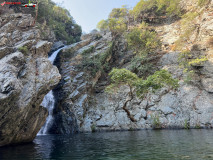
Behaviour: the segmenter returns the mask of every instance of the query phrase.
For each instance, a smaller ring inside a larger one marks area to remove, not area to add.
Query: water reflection
[[[165,160],[176,159],[174,160],[187,159],[195,160],[204,159],[213,159],[213,147],[212,130],[172,130],[154,131],[148,130],[150,131],[126,132],[116,132],[85,134],[80,134],[72,136],[64,136],[54,135],[38,136],[34,141],[34,143],[18,146],[0,148],[0,159],[3,160],[13,159],[17,160],[40,159],[79,160],[141,160],[146,160],[161,159]]]

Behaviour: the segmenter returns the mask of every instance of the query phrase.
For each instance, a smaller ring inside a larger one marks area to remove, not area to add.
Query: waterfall
[[[49,114],[44,125],[43,126],[40,130],[38,134],[39,135],[43,135],[48,134],[49,129],[51,126],[53,122],[54,116],[53,118],[53,113],[55,102],[55,100],[52,89],[44,98],[42,103],[41,105],[48,109],[48,112]],[[49,58],[50,62],[53,64],[55,59],[60,51],[64,48],[66,47],[64,47],[59,49],[54,52],[53,53]]]

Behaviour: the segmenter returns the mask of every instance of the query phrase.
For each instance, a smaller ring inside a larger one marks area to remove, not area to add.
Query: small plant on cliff
[[[195,71],[194,66],[198,66],[202,64],[204,62],[208,60],[205,56],[194,57],[190,51],[188,50],[186,50],[182,52],[179,55],[178,60],[180,68],[182,68],[184,73],[186,73],[186,77],[184,81],[187,83],[191,81],[192,81],[193,78],[195,74]]]
[[[201,127],[199,123],[196,123],[195,128],[196,129],[201,129]]]
[[[96,128],[95,124],[93,124],[89,127],[91,127],[91,131],[94,132],[96,132]]]
[[[92,46],[91,47],[87,49],[82,52],[82,55],[87,55],[93,52],[95,48],[96,47]]]
[[[85,53],[82,53],[82,55],[83,55],[81,64],[77,65],[77,68],[82,69],[85,71],[89,71],[91,73],[92,77],[95,77],[97,72],[99,71],[103,72],[109,69],[108,60],[112,53],[113,43],[111,43],[109,44],[109,48],[106,52],[97,54],[98,55],[94,55],[91,57],[87,54],[90,53],[93,51],[94,51],[94,47],[89,48]]]
[[[25,55],[27,55],[28,51],[28,50],[27,46],[21,46],[23,47],[19,47],[18,50],[19,51],[23,53]]]
[[[65,50],[65,52],[63,54],[64,57],[66,58],[70,58],[74,55],[75,51],[73,48],[72,48]]]
[[[186,119],[184,122],[184,129],[189,129],[190,127],[189,123]]]
[[[162,128],[162,125],[160,121],[159,116],[155,114],[154,116],[152,113],[151,117],[152,121],[152,125],[154,129],[158,129]]]

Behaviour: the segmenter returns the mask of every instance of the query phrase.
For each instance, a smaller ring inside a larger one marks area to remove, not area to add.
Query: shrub
[[[153,74],[155,69],[154,68],[153,64],[149,62],[147,57],[145,56],[137,56],[133,58],[130,65],[130,70],[135,73],[140,77],[145,77],[151,74]]]
[[[74,55],[75,51],[73,48],[71,48],[64,51],[66,52],[63,52],[63,56],[66,58],[70,58]]]
[[[135,18],[137,18],[145,12],[149,12],[150,11],[156,15],[160,15],[175,16],[180,16],[181,14],[181,8],[179,4],[180,0],[139,0],[141,1],[135,6],[131,12],[132,16],[133,14]]]
[[[146,29],[134,28],[126,35],[126,37],[128,44],[129,47],[134,50],[134,52],[138,55],[142,55],[154,52],[155,50],[161,46],[161,43],[159,38],[156,32]]]
[[[183,80],[187,83],[193,80],[193,78],[195,74],[195,69],[192,67],[199,65],[200,65],[204,62],[208,60],[205,56],[201,56],[197,57],[193,56],[191,52],[188,50],[186,50],[180,53],[178,59],[179,65],[182,69],[183,67],[183,72],[186,73],[186,78]]]
[[[208,3],[210,1],[208,0],[198,0],[198,6],[202,7]]]
[[[177,79],[173,79],[171,74],[168,71],[164,70],[159,70],[161,71],[157,71],[152,75],[148,76],[146,80],[139,79],[139,80],[135,82],[136,91],[136,95],[139,97],[144,97],[149,91],[154,92],[159,89],[163,87],[169,86],[170,87],[175,89],[178,88],[178,81]]]
[[[56,36],[57,40],[60,40],[67,41],[67,43],[72,43],[80,41],[80,37],[82,32],[82,30],[80,26],[76,24],[74,20],[70,14],[69,11],[61,7],[56,5],[52,0],[39,0],[38,5],[38,14],[37,21],[42,24],[46,24],[50,29],[54,31]]]
[[[83,55],[81,64],[77,65],[76,67],[79,69],[83,69],[85,71],[89,71],[91,73],[92,77],[94,77],[98,71],[104,72],[104,71],[109,69],[109,64],[108,66],[107,58],[112,54],[112,50],[113,44],[114,43],[110,44],[109,48],[106,52],[102,53],[100,53],[97,55],[91,57],[87,54],[90,53],[93,51],[94,51],[94,47],[89,48],[86,52],[87,53],[82,53],[82,55]]]
[[[19,51],[23,53],[25,55],[27,55],[28,51],[28,50],[27,46],[21,46],[23,47],[19,47],[18,50]]]
[[[190,125],[188,121],[186,119],[184,122],[184,129],[189,129],[190,127]]]
[[[92,46],[91,47],[87,49],[82,52],[82,55],[87,55],[93,52],[95,48],[96,47]]]
[[[127,24],[126,24],[124,19],[120,18],[122,19],[108,18],[110,19],[100,21],[97,26],[98,29],[102,31],[106,30],[110,30],[113,36],[117,34],[122,34],[125,30],[126,32],[127,26]]]
[[[162,124],[161,123],[158,115],[151,115],[152,123],[153,128],[158,129],[162,128]]]

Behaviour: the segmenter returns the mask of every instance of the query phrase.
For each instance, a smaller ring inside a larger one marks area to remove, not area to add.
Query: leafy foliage
[[[130,48],[134,50],[134,52],[138,55],[142,55],[147,54],[151,52],[153,52],[158,48],[159,48],[161,44],[160,40],[157,35],[157,33],[146,28],[146,29],[137,28],[133,28],[126,36],[127,41]]]
[[[23,53],[25,55],[27,55],[28,51],[28,50],[27,46],[22,46],[24,47],[19,47],[18,50],[19,51]]]
[[[83,51],[82,55],[87,55],[93,52],[95,48],[96,47],[92,46],[86,50]]]
[[[125,7],[127,6],[123,6],[120,8],[114,8],[109,15],[109,18],[116,18],[114,19],[124,18],[128,16],[128,12],[129,12],[127,8]]]
[[[152,124],[155,129],[159,129],[162,128],[162,124],[161,124],[159,116],[155,114],[154,116],[152,113],[151,117],[152,121]]]
[[[140,0],[136,6],[135,6],[131,12],[132,16],[133,14],[136,19],[138,17],[145,12],[147,12],[151,11],[156,15],[161,15],[176,16],[180,16],[181,14],[181,9],[179,5],[180,0]]]
[[[73,43],[81,40],[80,39],[80,38],[82,31],[81,27],[75,23],[68,10],[65,9],[56,5],[52,0],[39,0],[38,7],[38,14],[37,21],[42,24],[42,23],[46,23],[46,25],[52,29],[55,33],[58,40],[66,40],[68,44],[69,43]]]
[[[106,30],[110,30],[112,33],[114,35],[118,33],[119,34],[124,33],[122,32],[126,31],[127,27],[127,25],[124,20],[125,19],[120,19],[110,18],[106,20],[102,20],[98,23],[97,28],[102,31]]]
[[[154,91],[153,92],[167,85],[173,88],[177,88],[178,86],[178,82],[175,78],[174,80],[169,72],[165,70],[156,71],[153,75],[149,76],[146,80],[144,80],[141,78],[140,78],[134,73],[126,69],[116,69],[114,68],[110,73],[112,84],[110,85],[106,88],[106,92],[111,93],[113,92],[111,91],[115,91],[122,85],[127,85],[131,88],[134,88],[134,92],[135,91],[137,96],[142,98],[143,97],[150,91]]]
[[[82,53],[82,63],[77,66],[77,68],[82,69],[86,71],[89,71],[93,77],[95,76],[98,71],[104,72],[104,71],[109,69],[109,64],[108,66],[107,58],[112,54],[112,50],[113,44],[114,43],[110,44],[109,48],[106,52],[102,53],[100,53],[94,56],[93,54],[92,58],[89,53],[91,53],[94,49],[94,47],[89,48],[89,49]]]
[[[108,19],[106,20],[102,20],[97,24],[97,28],[102,31],[106,30],[110,30],[112,34],[112,35],[121,34],[125,31],[126,31],[127,28],[128,10],[124,5],[122,8],[116,8],[112,10],[110,14]]]
[[[173,88],[177,88],[178,86],[178,80],[172,78],[172,75],[165,70],[159,70],[161,71],[157,71],[152,75],[146,78],[148,79],[144,80],[141,79],[135,83],[136,89],[136,95],[140,97],[143,97],[150,91],[154,92],[159,89],[166,86],[169,86]]]
[[[208,0],[198,0],[198,6],[202,7],[208,3],[210,1]]]

